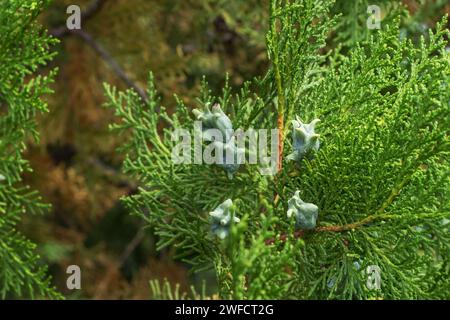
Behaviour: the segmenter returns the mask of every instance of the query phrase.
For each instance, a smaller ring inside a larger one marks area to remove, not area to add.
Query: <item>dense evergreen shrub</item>
[[[114,87],[104,85],[109,104],[121,121],[111,127],[117,133],[131,133],[129,142],[120,149],[125,153],[124,171],[141,182],[139,193],[122,199],[131,211],[147,221],[159,237],[159,248],[176,247],[178,257],[193,266],[193,272],[211,268],[215,270],[221,298],[253,299],[264,298],[326,299],[381,298],[448,298],[449,278],[449,148],[448,131],[450,119],[450,59],[446,49],[448,33],[445,17],[416,42],[400,34],[402,10],[395,10],[380,30],[370,30],[365,37],[352,41],[349,35],[341,34],[348,49],[326,47],[328,36],[345,28],[331,13],[332,1],[301,0],[297,1],[271,0],[270,19],[266,40],[271,65],[265,76],[250,80],[235,94],[225,85],[222,95],[214,96],[205,81],[196,106],[187,106],[176,96],[177,108],[174,113],[167,112],[161,104],[151,75],[147,89],[149,100],[144,103],[134,91],[119,92]],[[223,128],[198,114],[209,114],[209,108],[217,102],[221,107],[234,129],[280,129],[278,141],[282,155],[278,173],[274,176],[262,175],[256,165],[242,164],[232,176],[219,165],[173,164],[171,153],[179,141],[174,141],[172,134],[178,128],[193,129],[195,119],[218,129]],[[310,156],[287,157],[307,141],[292,133],[292,120],[297,120],[297,129],[317,118],[321,120],[310,134],[320,134],[320,148]],[[377,291],[365,284],[374,266],[380,271],[381,289]],[[318,207],[317,223],[311,219],[314,215]]]

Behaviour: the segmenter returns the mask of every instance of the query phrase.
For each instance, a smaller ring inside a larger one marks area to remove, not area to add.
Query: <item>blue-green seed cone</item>
[[[297,119],[292,121],[293,129],[293,152],[286,157],[290,160],[299,161],[306,157],[310,158],[313,157],[314,153],[318,151],[320,146],[320,140],[319,142],[320,135],[315,133],[315,128],[316,124],[321,121],[318,119],[314,119],[311,123],[307,124],[302,123],[297,116]]]
[[[288,218],[295,216],[296,220],[296,227],[299,229],[310,230],[315,228],[317,222],[318,214],[318,208],[315,204],[311,203],[307,203],[300,199],[299,195],[299,191],[296,191],[295,195],[290,199],[288,201],[288,209],[287,214]]]
[[[204,133],[210,129],[216,129],[220,131],[223,137],[223,142],[228,142],[231,138],[233,134],[233,128],[231,120],[228,117],[222,110],[219,104],[215,104],[212,108],[212,112],[207,105],[203,111],[196,109],[193,110],[193,114],[196,116],[197,120],[202,121],[202,129]],[[207,136],[205,139],[205,140],[209,140]]]
[[[214,235],[221,239],[225,239],[229,234],[232,223],[237,223],[241,220],[238,218],[233,216],[234,210],[233,203],[231,199],[227,199],[221,204],[213,211],[209,213],[210,217],[211,225],[211,230]]]

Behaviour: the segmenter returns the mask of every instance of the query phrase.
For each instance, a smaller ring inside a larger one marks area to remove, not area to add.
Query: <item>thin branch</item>
[[[96,157],[89,157],[87,160],[87,164],[94,166],[97,170],[101,171],[103,175],[104,175],[110,179],[118,185],[124,186],[128,188],[130,192],[134,192],[140,186],[136,182],[130,181],[130,177],[124,174],[120,171],[104,162]]]
[[[127,76],[125,72],[117,62],[113,58],[108,51],[104,49],[101,45],[94,40],[90,34],[82,30],[74,30],[70,32],[77,36],[89,45],[93,50],[97,52],[100,57],[104,60],[123,82],[128,86],[132,88],[136,91],[143,101],[148,101],[148,97],[145,91],[137,85]]]
[[[92,48],[110,67],[112,70],[127,86],[132,88],[136,91],[143,101],[148,101],[148,97],[145,91],[129,78],[126,73],[103,46],[96,42],[90,34],[83,30],[69,30],[66,25],[62,25],[51,30],[50,34],[55,37],[60,38],[71,35],[77,36]],[[81,21],[84,23],[98,13],[106,2],[106,0],[94,0],[88,7],[88,8],[81,13]]]
[[[312,230],[312,232],[341,232],[356,229],[372,222],[379,219],[386,219],[394,217],[394,215],[380,214],[375,214],[367,217],[359,221],[352,223],[344,225],[337,225],[318,227]],[[278,239],[274,238],[268,239],[264,242],[268,245],[274,244],[276,240],[280,240],[281,242],[285,242],[288,238],[288,234],[281,234]],[[305,230],[300,230],[293,233],[294,239],[301,238],[305,235]]]
[[[273,61],[275,72],[275,77],[277,86],[278,98],[278,111],[277,109],[278,115],[277,121],[278,135],[278,160],[277,167],[279,173],[282,169],[282,165],[284,146],[284,118],[285,104],[284,87],[283,87],[281,74],[279,69],[279,65],[278,52],[275,52],[274,63]]]
[[[144,228],[140,228],[131,241],[127,246],[121,255],[119,264],[121,266],[123,266],[126,261],[143,240],[145,236]]]

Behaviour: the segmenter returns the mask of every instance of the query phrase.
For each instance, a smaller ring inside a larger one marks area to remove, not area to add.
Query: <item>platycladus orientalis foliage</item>
[[[216,272],[219,298],[243,299],[359,299],[448,298],[450,243],[448,228],[442,222],[450,217],[449,180],[450,61],[446,50],[448,33],[445,17],[419,39],[400,37],[402,25],[400,10],[389,11],[378,29],[350,30],[357,24],[335,23],[340,19],[331,13],[333,1],[298,0],[292,1],[270,0],[266,42],[270,64],[266,73],[246,83],[234,93],[227,84],[221,94],[213,94],[204,80],[196,105],[187,106],[176,96],[176,112],[168,113],[162,106],[151,75],[147,91],[150,100],[144,103],[134,91],[119,92],[114,87],[104,85],[109,107],[113,107],[120,121],[110,127],[117,132],[132,129],[131,141],[120,149],[125,153],[124,171],[142,184],[139,194],[124,197],[124,202],[133,213],[142,216],[154,229],[159,238],[159,248],[176,248],[178,258],[190,264],[194,273],[210,268]],[[261,175],[256,167],[248,164],[235,168],[225,168],[231,179],[215,166],[171,163],[170,158],[174,144],[170,133],[178,128],[192,128],[196,120],[202,121],[205,129],[216,129],[223,133],[224,140],[214,142],[226,144],[232,139],[233,128],[278,128],[278,172],[274,175]],[[376,289],[366,285],[367,268],[372,266],[380,272],[381,286]],[[334,30],[343,41],[342,46],[327,45],[327,39]],[[319,118],[320,122],[320,140],[315,128]],[[162,122],[166,125],[161,131],[157,129]]]

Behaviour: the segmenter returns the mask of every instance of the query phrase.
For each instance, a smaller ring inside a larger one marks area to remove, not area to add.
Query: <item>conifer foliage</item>
[[[36,246],[17,231],[17,226],[23,214],[40,214],[46,210],[46,206],[42,204],[36,192],[21,184],[21,174],[31,169],[21,153],[25,150],[25,141],[29,136],[37,140],[35,117],[38,112],[46,111],[46,104],[41,97],[51,91],[48,86],[52,79],[54,72],[47,76],[35,76],[34,72],[52,58],[53,54],[48,51],[53,42],[35,21],[38,15],[46,4],[46,1],[17,0],[9,0],[0,2],[0,297],[36,297],[57,298],[61,296],[52,288],[46,269],[41,263],[34,250]]]
[[[338,29],[330,13],[333,3],[328,0],[271,0],[267,45],[271,65],[265,76],[251,80],[234,95],[226,85],[221,96],[213,96],[205,81],[196,106],[186,106],[176,97],[178,107],[172,115],[161,106],[151,75],[148,87],[149,101],[143,102],[134,91],[119,92],[113,87],[105,85],[106,94],[120,121],[111,128],[119,132],[131,132],[129,143],[120,150],[126,154],[123,170],[141,182],[140,193],[123,198],[129,208],[152,226],[159,237],[159,248],[170,246],[177,248],[178,258],[192,264],[193,272],[212,267],[216,273],[220,297],[241,299],[314,298],[362,299],[375,298],[449,298],[449,230],[450,202],[448,129],[450,125],[450,55],[445,49],[449,35],[444,18],[418,42],[400,36],[400,15],[393,17],[379,30],[372,30],[367,40],[355,42],[346,53],[326,47],[327,36]],[[190,110],[196,108],[205,110],[217,102],[236,128],[280,128],[281,170],[274,176],[262,175],[254,164],[241,165],[231,179],[217,165],[173,164],[171,153],[177,142],[172,140],[172,132],[178,128],[192,129],[195,116]],[[295,137],[291,136],[293,122],[309,123],[319,118],[314,134],[320,134],[320,146],[313,156],[293,160],[288,155],[295,151]],[[229,215],[219,238],[213,234],[210,216],[228,202],[232,203],[234,222]],[[317,218],[305,228],[291,215],[306,204],[318,211]],[[367,285],[368,271],[374,268],[379,271],[381,283],[377,288]]]

